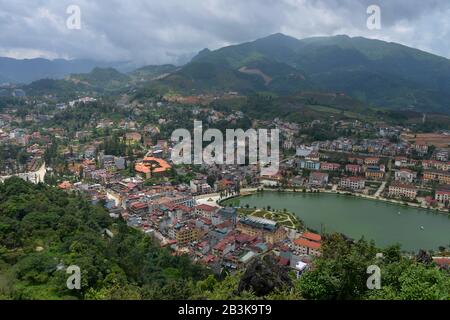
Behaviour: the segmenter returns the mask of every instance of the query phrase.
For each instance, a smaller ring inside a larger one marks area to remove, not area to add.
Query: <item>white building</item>
[[[296,149],[296,156],[301,157],[306,157],[308,156],[313,152],[317,150],[313,147],[311,147],[303,145]]]
[[[398,183],[399,182],[395,182],[389,186],[389,196],[399,198],[404,198],[415,199],[417,196],[417,190],[413,185]]]
[[[28,181],[35,184],[42,183],[44,182],[45,174],[46,176],[47,170],[44,162],[42,165],[37,171],[33,172],[29,172],[21,173],[10,176],[0,176],[0,182],[3,182],[9,178],[13,177],[14,176],[18,177],[26,181]]]
[[[347,178],[343,178],[340,182],[340,187],[344,189],[358,190],[362,190],[365,189],[365,181],[363,178],[359,177],[345,177]]]
[[[413,183],[414,181],[417,177],[417,173],[408,169],[400,169],[395,172],[395,181],[401,182],[404,183]]]

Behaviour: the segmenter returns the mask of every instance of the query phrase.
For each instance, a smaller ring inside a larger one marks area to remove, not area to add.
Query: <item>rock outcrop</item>
[[[276,258],[270,254],[261,258],[255,259],[248,267],[242,277],[238,289],[239,293],[246,291],[253,291],[257,296],[261,297],[271,293],[272,292],[277,289],[281,289],[292,286],[292,282],[289,276],[287,268],[278,265]]]

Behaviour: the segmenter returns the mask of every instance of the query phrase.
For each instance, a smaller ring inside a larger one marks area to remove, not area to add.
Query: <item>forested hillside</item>
[[[276,34],[254,41],[226,47],[213,51],[204,49],[193,60],[178,71],[160,81],[169,87],[188,92],[199,92],[233,90],[243,93],[258,91],[268,91],[285,95],[292,95],[302,92],[313,91],[343,93],[359,100],[368,105],[396,109],[449,113],[448,104],[450,85],[450,60],[425,52],[398,44],[359,37],[340,36],[307,38],[300,40],[281,34]]]
[[[189,281],[195,281],[203,278],[208,274],[202,267],[192,264],[188,257],[174,257],[169,252],[154,245],[143,233],[130,228],[122,221],[112,220],[101,206],[92,206],[78,194],[67,194],[62,191],[42,185],[35,186],[14,177],[0,186],[0,299],[10,299],[94,299],[189,298],[183,291]],[[76,265],[81,268],[82,278],[81,290],[70,291],[66,287],[66,281],[69,276],[64,269],[71,265]],[[108,229],[114,233],[113,239],[105,235],[104,229]]]

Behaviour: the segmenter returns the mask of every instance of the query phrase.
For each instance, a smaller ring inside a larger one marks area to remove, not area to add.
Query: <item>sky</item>
[[[216,49],[225,46],[250,41],[279,32],[298,38],[343,34],[373,38],[400,43],[450,58],[450,0],[157,0],[0,0],[0,55],[19,59],[36,57],[76,59],[83,58],[102,61],[132,61],[138,64],[184,63],[203,48]],[[381,13],[381,29],[370,30],[367,26],[367,8],[371,5],[378,5]],[[70,5],[76,5],[80,10],[80,29],[71,29],[66,26],[71,15],[66,12]]]

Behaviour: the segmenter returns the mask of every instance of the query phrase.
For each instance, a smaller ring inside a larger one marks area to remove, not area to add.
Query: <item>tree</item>
[[[313,270],[305,273],[297,283],[302,296],[307,299],[331,300],[342,299],[398,299],[415,300],[433,299],[441,300],[450,298],[450,278],[442,271],[437,269],[426,261],[421,263],[402,255],[398,245],[389,247],[383,250],[376,249],[373,244],[362,239],[355,243],[347,240],[343,237],[338,235],[326,236],[323,247],[323,255],[315,261]],[[366,272],[369,265],[377,265],[381,270],[381,290],[369,290],[366,285],[368,276]],[[376,251],[382,252],[382,258],[376,259]]]
[[[216,181],[216,177],[212,175],[208,175],[207,178],[207,182],[210,187],[211,185],[211,188],[214,188],[214,185]]]
[[[202,287],[197,287],[198,293],[194,297],[199,299],[216,300],[253,300],[257,299],[253,293],[245,291],[238,294],[238,288],[241,276],[241,274],[237,273],[239,274],[225,276],[225,279],[219,282],[215,282],[209,279],[209,285],[206,291],[198,290]],[[202,282],[200,286],[204,285]]]
[[[324,239],[322,250],[322,257],[316,260],[312,272],[306,274],[301,280],[300,285],[300,289],[303,296],[308,299],[316,299],[320,300],[337,299],[342,300],[358,298],[367,290],[366,284],[367,276],[366,271],[368,266],[374,263],[376,252],[377,251],[373,243],[369,243],[363,239],[355,243],[350,242],[340,235],[333,235]]]
[[[395,270],[392,267],[387,270],[389,280],[385,280],[381,290],[376,290],[368,292],[368,299],[372,299],[383,300],[387,299],[392,300],[450,300],[450,277],[443,272],[435,268],[431,268],[419,263],[409,263],[402,264],[402,268]],[[388,273],[395,273],[395,278]]]

